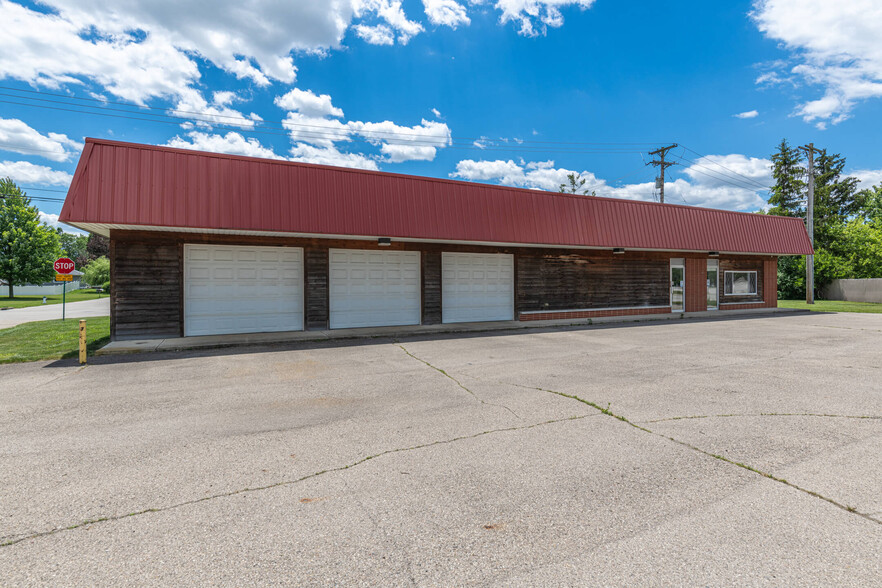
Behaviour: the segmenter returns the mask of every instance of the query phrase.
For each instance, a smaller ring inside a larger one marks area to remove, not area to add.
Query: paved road
[[[44,305],[0,311],[0,329],[12,327],[22,323],[58,319],[62,319],[62,305],[57,303],[52,305]],[[81,318],[109,316],[110,312],[110,306],[109,297],[92,300],[67,303],[65,312],[66,318]]]
[[[882,315],[812,314],[769,318],[466,336],[268,348],[99,358],[85,369],[66,362],[0,365],[0,537],[0,585],[512,585],[880,585],[882,572]]]

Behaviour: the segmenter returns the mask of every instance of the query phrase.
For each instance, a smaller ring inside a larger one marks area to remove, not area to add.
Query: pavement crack
[[[464,385],[456,378],[444,370],[419,357],[408,350],[401,344],[396,342],[395,345],[401,349],[409,356],[443,375],[454,382],[457,386],[468,393],[482,404],[501,408],[509,412],[518,419],[523,419],[517,413],[510,408],[504,405],[485,401],[481,398],[473,391]]]
[[[215,494],[162,507],[149,508],[120,515],[110,515],[86,520],[66,526],[39,532],[12,535],[16,538],[0,542],[0,548],[8,547],[27,540],[50,536],[63,532],[92,526],[99,523],[123,520],[148,514],[165,512],[214,500],[238,495],[258,492],[293,485],[328,474],[344,471],[361,465],[371,460],[393,454],[412,451],[474,439],[493,434],[525,430],[553,424],[583,419],[596,415],[582,414],[563,418],[548,420],[531,424],[493,429],[477,433],[424,443],[408,447],[391,449],[361,458],[349,464],[318,471],[295,479],[282,481],[255,487],[249,487]]]
[[[658,433],[609,410],[609,405],[606,409],[595,403],[575,395],[543,388],[513,384],[515,386],[549,393],[575,400],[592,407],[604,414],[623,422],[634,428],[652,435],[665,439],[701,454],[738,467],[794,489],[807,495],[824,501],[847,512],[861,517],[874,523],[882,525],[882,521],[869,514],[857,511],[855,507],[841,503],[833,499],[814,491],[800,486],[775,475],[719,454],[708,451],[689,443],[664,434]]]
[[[634,421],[646,424],[682,420],[698,419],[719,418],[756,417],[809,417],[832,418],[854,419],[875,420],[882,420],[882,416],[872,415],[846,415],[819,413],[786,413],[761,412],[757,413],[738,413],[724,414],[702,415],[690,415],[669,417],[651,420],[639,421]]]

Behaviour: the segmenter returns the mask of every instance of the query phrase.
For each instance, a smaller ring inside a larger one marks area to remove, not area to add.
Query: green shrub
[[[99,257],[87,265],[84,270],[84,274],[83,278],[86,283],[95,286],[109,282],[110,278],[110,262],[108,258],[104,257]]]

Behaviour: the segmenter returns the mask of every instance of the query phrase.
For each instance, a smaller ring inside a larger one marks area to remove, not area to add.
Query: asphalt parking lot
[[[99,358],[84,369],[69,362],[0,365],[0,585],[577,585],[880,585],[882,569],[882,314],[802,314],[761,318],[339,343]]]

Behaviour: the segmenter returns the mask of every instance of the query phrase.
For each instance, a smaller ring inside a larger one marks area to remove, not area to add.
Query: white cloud
[[[379,145],[383,154],[387,156],[387,162],[398,163],[410,160],[419,160],[430,161],[434,159],[438,148],[442,148],[451,144],[451,132],[446,123],[422,119],[421,124],[409,127],[396,124],[391,121],[375,122],[352,121],[347,124],[348,128],[374,145]]]
[[[419,125],[403,126],[390,121],[374,122],[337,120],[343,117],[343,111],[333,105],[331,97],[326,94],[319,95],[307,90],[294,89],[276,98],[275,105],[290,110],[283,122],[283,126],[288,130],[291,141],[296,144],[307,144],[326,149],[336,149],[336,143],[353,140],[357,136],[370,144],[379,147],[385,162],[396,163],[413,160],[430,161],[434,159],[438,149],[451,145],[451,132],[446,123],[423,119]]]
[[[286,110],[297,111],[305,115],[315,117],[329,116],[340,117],[344,116],[342,109],[333,106],[331,98],[328,94],[317,95],[308,90],[303,90],[295,88],[283,95],[275,98],[274,103],[279,107]]]
[[[876,0],[852,0],[837,2],[822,0],[756,0],[752,16],[758,27],[765,35],[782,43],[790,52],[792,66],[789,72],[780,66],[760,76],[757,83],[784,83],[796,78],[812,86],[819,86],[823,91],[823,96],[798,104],[795,114],[823,129],[827,123],[836,124],[848,118],[857,102],[868,99],[882,97],[882,46],[877,38],[882,27],[882,5]]]
[[[394,45],[395,41],[394,33],[390,27],[381,24],[372,26],[364,25],[356,25],[354,28],[356,34],[366,42],[375,45]]]
[[[774,182],[771,172],[771,161],[763,158],[748,157],[740,154],[731,154],[727,155],[710,155],[701,157],[695,160],[693,164],[683,170],[692,180],[696,180],[709,185],[718,185],[725,182],[743,184],[748,186],[765,187],[771,186]]]
[[[862,170],[855,170],[847,175],[857,177],[860,181],[859,189],[863,189],[868,188],[882,184],[882,169],[878,170],[870,170],[864,169]]]
[[[345,153],[333,146],[318,146],[300,142],[294,144],[290,150],[290,158],[276,154],[272,148],[261,144],[257,139],[244,137],[236,132],[229,132],[224,135],[203,133],[199,131],[192,131],[183,138],[178,136],[167,142],[167,146],[171,147],[253,157],[294,161],[374,170],[378,169],[376,161],[370,157],[357,153]]]
[[[350,141],[350,125],[335,119],[307,116],[297,112],[289,112],[283,121],[283,125],[288,131],[292,142],[303,142],[328,148],[338,141]]]
[[[501,12],[500,23],[514,22],[520,25],[519,34],[526,36],[545,35],[548,27],[555,28],[561,27],[564,21],[561,9],[567,7],[577,7],[583,10],[587,9],[593,4],[595,0],[496,0],[495,7]]]
[[[214,125],[221,125],[234,126],[249,129],[254,127],[256,122],[263,120],[260,116],[253,112],[247,115],[228,106],[240,99],[234,92],[215,92],[212,97],[212,104],[208,103],[199,91],[191,88],[182,89],[180,98],[174,108],[182,113],[193,114],[195,125],[206,128],[210,128]],[[183,124],[184,128],[192,127],[194,123],[188,121]]]
[[[432,108],[431,111],[433,115],[437,118],[441,118],[441,112],[436,108]]]
[[[769,185],[771,173],[771,163],[767,160],[732,154],[724,156],[709,156],[696,160],[696,164],[684,170],[690,180],[679,178],[665,183],[666,199],[667,203],[687,203],[691,205],[736,210],[757,211],[765,205],[766,198],[760,185]],[[655,188],[655,181],[613,186],[589,171],[578,171],[554,167],[554,161],[518,162],[511,160],[485,160],[477,161],[469,159],[460,161],[451,176],[474,181],[489,181],[516,187],[522,187],[556,192],[561,184],[567,183],[567,174],[578,174],[586,180],[584,187],[600,196],[635,200],[652,201]]]
[[[451,177],[473,180],[485,181],[492,180],[504,185],[550,191],[557,191],[562,183],[567,183],[567,174],[580,174],[586,181],[585,188],[592,189],[601,187],[604,183],[592,173],[587,171],[580,172],[563,168],[554,168],[554,161],[539,162],[517,163],[512,160],[477,161],[469,159],[458,162],[455,172],[451,173]]]
[[[53,228],[61,228],[63,232],[76,235],[86,235],[88,233],[59,222],[59,214],[54,214],[46,213],[38,209],[39,221]]]
[[[229,154],[263,158],[280,159],[285,159],[277,154],[270,148],[265,147],[257,140],[253,138],[246,138],[236,132],[229,132],[224,135],[212,134],[196,131],[192,131],[187,134],[188,140],[177,136],[168,141],[166,145],[170,147]]]
[[[749,111],[742,112],[734,115],[733,116],[740,119],[751,119],[757,117],[759,113],[757,110],[753,110]]]
[[[455,0],[423,0],[424,9],[430,23],[437,25],[447,26],[455,29],[460,25],[469,25],[470,23],[466,8]]]
[[[38,165],[25,161],[2,161],[0,164],[0,177],[9,177],[18,184],[29,184],[67,186],[71,183],[72,177],[69,173],[53,169],[46,166]]]
[[[362,154],[341,152],[336,147],[318,147],[303,143],[297,143],[290,150],[290,160],[308,163],[373,170],[378,170],[377,162]]]
[[[373,13],[378,19],[382,19],[386,24],[373,27],[362,25],[356,27],[356,32],[369,43],[378,44],[390,44],[388,40],[393,34],[393,29],[397,34],[398,43],[405,44],[414,36],[424,30],[418,22],[409,20],[402,9],[400,0],[354,0],[356,18],[361,18]],[[372,40],[372,35],[376,36],[376,40]]]
[[[200,79],[198,57],[206,60],[235,76],[263,87],[273,82],[294,83],[297,70],[292,55],[297,52],[320,53],[339,47],[347,29],[360,20],[371,20],[375,25],[384,26],[402,44],[423,30],[420,24],[407,18],[398,0],[287,0],[250,0],[246,2],[182,2],[178,0],[118,0],[109,4],[104,0],[44,0],[40,3],[51,10],[49,14],[5,0],[0,0],[0,21],[6,26],[0,57],[0,78],[12,78],[51,88],[93,80],[111,94],[141,104],[153,98],[177,98]]]
[[[19,119],[6,119],[0,118],[0,149],[13,152],[37,156],[59,162],[68,161],[75,153],[83,148],[83,144],[70,139],[67,135],[53,132],[43,135]]]
[[[0,78],[9,77],[41,86],[56,88],[66,84],[78,84],[84,78],[94,79],[114,95],[139,103],[151,97],[174,96],[199,78],[198,68],[190,58],[163,40],[151,35],[139,41],[132,35],[124,34],[88,39],[81,36],[87,29],[60,16],[40,13],[4,0],[0,0],[0,19],[6,30],[0,55]]]

